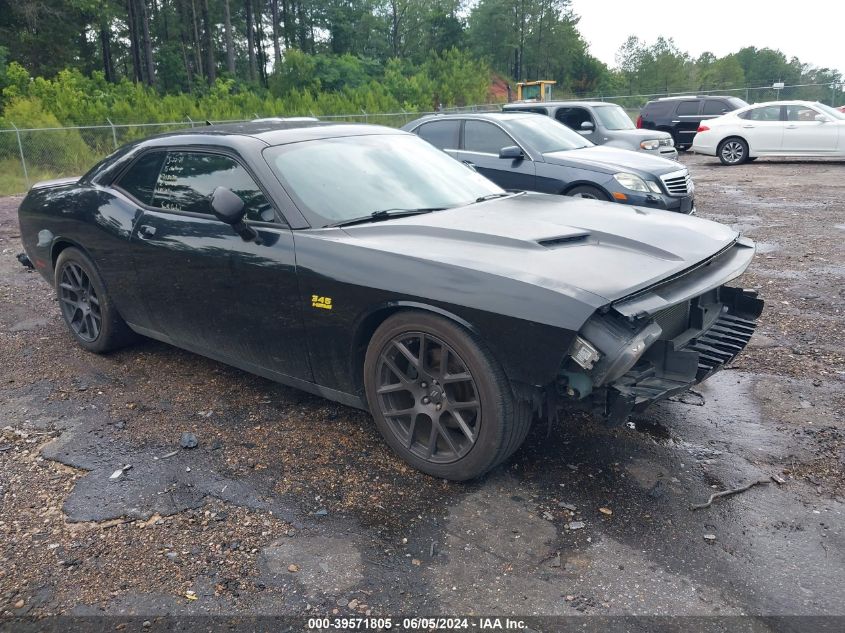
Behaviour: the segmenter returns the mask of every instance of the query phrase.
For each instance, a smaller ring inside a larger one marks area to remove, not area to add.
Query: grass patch
[[[8,159],[0,161],[0,196],[18,195],[26,193],[28,189],[27,183],[19,160]],[[28,166],[29,186],[39,181],[73,175],[78,175],[75,173],[64,173],[61,171]]]

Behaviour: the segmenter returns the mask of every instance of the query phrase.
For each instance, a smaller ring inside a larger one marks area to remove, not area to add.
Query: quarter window
[[[678,105],[676,113],[677,116],[687,116],[694,115],[698,114],[699,108],[699,101],[681,101]]]
[[[457,149],[459,145],[460,120],[446,120],[422,124],[416,131],[419,136],[441,150],[449,149]]]
[[[726,103],[722,101],[716,100],[709,100],[704,102],[702,114],[707,115],[719,115],[724,113],[728,111],[728,107]]]
[[[153,195],[165,155],[164,151],[154,151],[142,155],[118,180],[116,184],[139,201],[146,205],[152,204]]]
[[[158,208],[212,215],[210,197],[216,187],[224,186],[230,189],[243,200],[246,208],[246,219],[254,221],[271,222],[275,221],[275,214],[270,204],[245,169],[232,158],[218,154],[194,152],[169,152],[160,173],[151,205]]]
[[[469,120],[465,122],[464,133],[464,146],[467,151],[494,154],[498,156],[500,151],[503,147],[512,146],[517,144],[506,133],[496,126],[485,121]]]

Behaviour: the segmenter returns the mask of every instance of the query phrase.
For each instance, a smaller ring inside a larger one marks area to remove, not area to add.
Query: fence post
[[[15,129],[23,171],[26,185],[28,190],[30,185],[28,174],[20,133],[19,129],[11,122],[12,127]]]
[[[365,123],[368,123],[368,115],[366,111],[362,108],[361,107],[361,111],[364,115],[365,119]]]
[[[193,120],[192,120],[190,116],[186,115],[186,117],[190,123],[191,124],[191,128],[194,128],[195,125]]]
[[[116,136],[115,125],[111,122],[110,118],[107,117],[107,120],[111,128],[113,138],[114,148],[115,149],[119,148],[118,147]]]

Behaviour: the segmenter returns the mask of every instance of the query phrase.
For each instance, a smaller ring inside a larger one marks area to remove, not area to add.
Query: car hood
[[[498,199],[439,212],[344,228],[342,240],[362,246],[434,263],[439,266],[459,267],[519,281],[586,300],[597,306],[612,302],[672,277],[715,255],[736,241],[740,234],[725,225],[677,213],[568,197],[531,193]]]
[[[571,167],[578,167],[609,174],[624,172],[631,172],[641,175],[661,175],[679,170],[679,164],[674,161],[640,152],[604,146],[594,146],[574,150],[551,152],[543,154],[543,158],[546,163],[555,164]]]
[[[632,129],[618,130],[608,130],[609,133],[615,136],[635,139],[639,141],[653,139],[660,139],[671,138],[671,134],[667,132],[655,130],[638,128],[630,128]]]

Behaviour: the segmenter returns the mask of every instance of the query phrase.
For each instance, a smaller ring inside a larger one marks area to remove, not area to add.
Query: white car
[[[827,157],[840,159],[845,158],[845,113],[818,102],[796,101],[777,101],[748,106],[709,120],[702,122],[693,140],[692,148],[694,152],[718,157],[724,165],[736,165],[765,156],[792,157]]]

